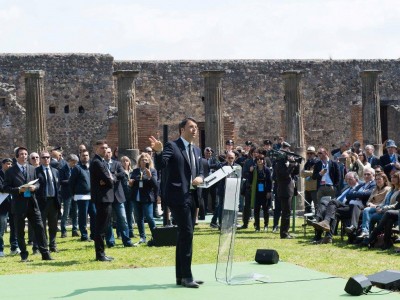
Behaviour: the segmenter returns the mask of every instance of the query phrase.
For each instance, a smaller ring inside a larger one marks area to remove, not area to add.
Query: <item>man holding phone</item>
[[[328,152],[326,148],[320,147],[317,153],[320,160],[315,165],[313,172],[312,179],[317,181],[317,207],[320,203],[320,199],[324,196],[329,196],[333,199],[336,195],[337,187],[339,183],[340,174],[339,167],[338,163],[330,159]]]

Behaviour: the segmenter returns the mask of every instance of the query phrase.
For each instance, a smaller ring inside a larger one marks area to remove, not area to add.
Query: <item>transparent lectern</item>
[[[234,255],[234,249],[236,228],[240,194],[242,168],[239,166],[224,166],[204,179],[204,183],[198,187],[204,188],[208,188],[221,180],[226,180],[225,191],[225,196],[223,200],[223,206],[219,244],[215,275],[217,281],[220,282],[231,285],[236,284],[242,284],[265,277],[265,275],[253,273],[240,275],[236,276],[232,276],[232,266]]]

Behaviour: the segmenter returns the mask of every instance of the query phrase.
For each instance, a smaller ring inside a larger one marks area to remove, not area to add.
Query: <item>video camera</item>
[[[301,156],[292,152],[287,151],[283,150],[278,150],[270,149],[272,150],[265,151],[264,155],[268,157],[277,161],[281,160],[288,161],[296,162],[299,164],[301,164],[304,158]]]

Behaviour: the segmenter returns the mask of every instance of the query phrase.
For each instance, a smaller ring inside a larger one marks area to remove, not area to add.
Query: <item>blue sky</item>
[[[35,0],[26,1],[18,0],[0,0],[0,53],[108,53],[120,60],[214,59],[400,59],[400,3],[396,0],[246,0],[241,1],[230,0],[154,0],[110,0],[106,1],[78,0],[61,1]]]

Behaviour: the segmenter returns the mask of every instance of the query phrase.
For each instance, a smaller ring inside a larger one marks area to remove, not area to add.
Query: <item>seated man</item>
[[[364,183],[360,185],[358,189],[347,194],[346,198],[349,202],[349,206],[347,207],[338,208],[338,213],[341,219],[349,220],[346,225],[349,224],[345,229],[350,241],[355,238],[360,216],[372,192],[376,188],[375,175],[375,170],[370,167],[365,167],[363,176],[364,178]]]
[[[348,172],[345,177],[345,180],[348,184],[338,197],[329,201],[321,201],[321,202],[316,212],[316,216],[318,223],[316,222],[308,221],[308,224],[312,226],[316,229],[315,236],[311,243],[318,244],[322,243],[325,244],[332,243],[332,237],[334,233],[336,226],[336,212],[338,208],[343,207],[348,207],[348,202],[346,196],[354,190],[358,189],[359,185],[359,180],[358,176],[356,172]],[[324,231],[326,232],[324,239],[321,238]]]

